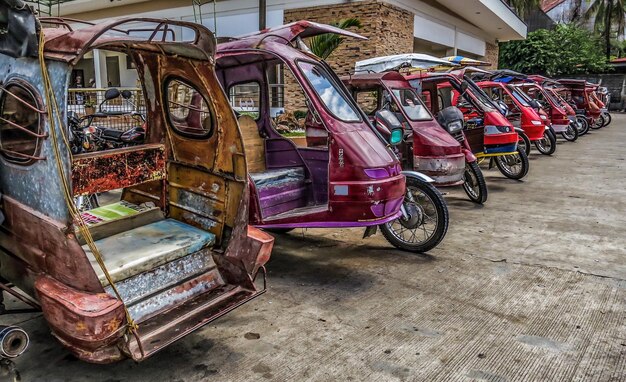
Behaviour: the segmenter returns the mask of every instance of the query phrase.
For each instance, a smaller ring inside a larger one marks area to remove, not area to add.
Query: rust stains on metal
[[[142,146],[140,150],[133,147],[86,154],[76,156],[73,161],[72,182],[74,196],[92,194],[127,187],[138,184],[165,178],[165,162],[164,147],[160,145],[152,145],[148,147]]]

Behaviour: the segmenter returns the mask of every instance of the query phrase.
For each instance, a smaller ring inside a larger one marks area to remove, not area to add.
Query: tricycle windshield
[[[420,99],[411,88],[394,88],[392,91],[397,101],[402,107],[408,118],[414,121],[432,120],[432,116]]]
[[[361,121],[359,114],[346,96],[336,85],[324,68],[317,64],[301,61],[297,64],[304,75],[321,100],[332,115],[341,120],[347,122],[357,122]]]
[[[486,93],[472,81],[466,78],[464,80],[473,91],[471,93],[474,97],[476,102],[480,104],[479,106],[485,111],[492,111],[496,108],[492,101]]]
[[[513,87],[508,88],[515,99],[522,105],[526,107],[530,107],[530,105],[527,100],[525,95],[518,89]]]

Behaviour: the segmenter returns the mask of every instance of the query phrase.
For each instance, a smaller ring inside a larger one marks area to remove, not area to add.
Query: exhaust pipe
[[[4,326],[0,325],[0,357],[9,358],[14,358],[19,356],[25,351],[29,344],[29,338],[26,332],[20,328],[15,326]]]

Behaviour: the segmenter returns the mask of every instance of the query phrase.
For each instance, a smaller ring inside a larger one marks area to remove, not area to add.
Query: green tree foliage
[[[311,38],[309,45],[310,48],[313,53],[322,59],[328,58],[333,51],[346,39],[340,35],[329,33],[325,34],[319,35]],[[355,18],[347,18],[333,24],[335,26],[341,29],[346,29],[352,27],[361,28],[362,25],[359,19]]]
[[[571,24],[560,24],[553,30],[542,29],[529,33],[526,40],[505,42],[500,44],[499,68],[506,68],[525,73],[534,73],[555,76],[563,74],[594,73],[610,70],[601,45],[601,40],[594,34],[584,29]]]

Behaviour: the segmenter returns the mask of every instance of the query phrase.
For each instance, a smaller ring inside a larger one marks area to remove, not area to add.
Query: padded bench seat
[[[305,181],[304,167],[292,167],[288,168],[270,169],[263,172],[253,173],[249,173],[257,189],[262,190],[268,188],[286,188],[293,184],[298,185]]]
[[[173,219],[165,219],[94,241],[114,282],[122,280],[153,269],[159,266],[193,253],[205,247],[214,245],[215,239],[214,235]],[[82,246],[102,284],[106,286],[109,283],[88,246]]]

